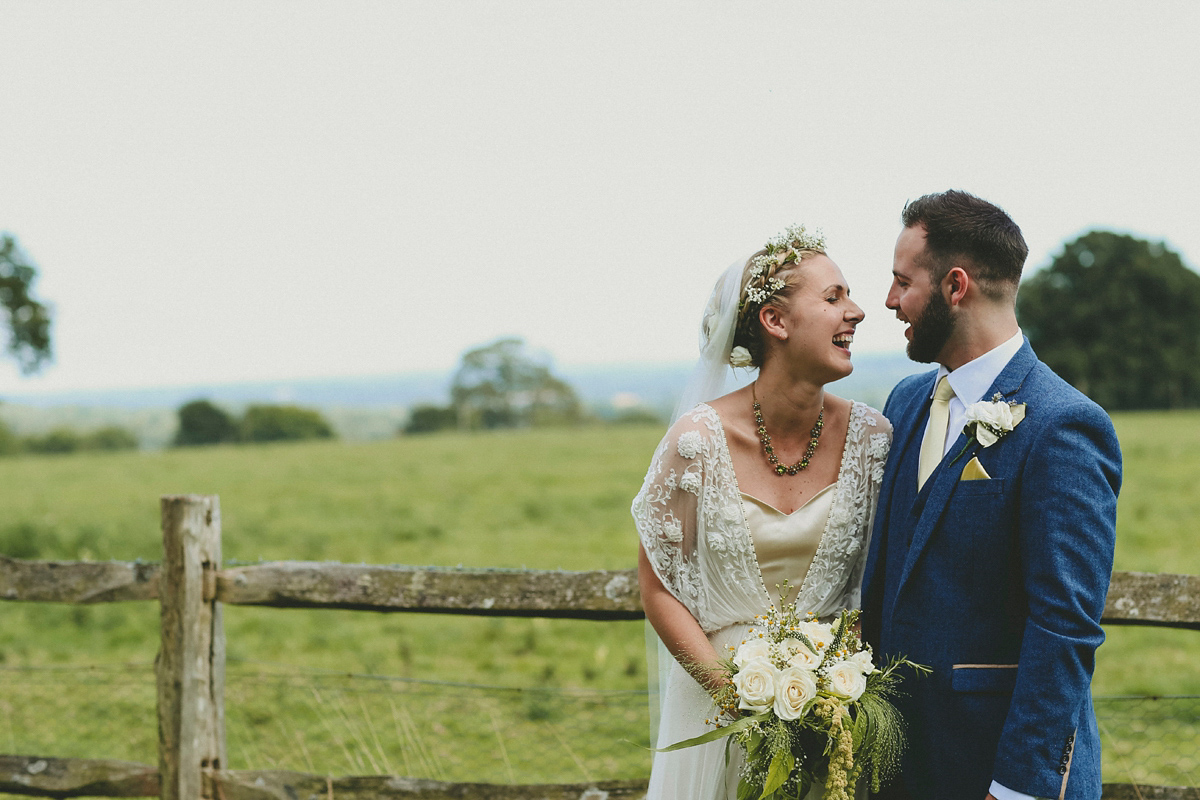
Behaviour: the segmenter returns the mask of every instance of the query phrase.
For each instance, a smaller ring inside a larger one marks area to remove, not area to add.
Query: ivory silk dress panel
[[[890,426],[879,413],[862,404],[853,403],[837,481],[789,516],[739,491],[721,420],[713,408],[702,403],[679,418],[660,443],[632,510],[642,546],[659,580],[694,616],[720,655],[740,642],[756,616],[764,613],[779,599],[777,585],[788,579],[797,608],[825,617],[859,605],[865,553],[880,482],[890,442]],[[730,747],[727,764],[725,742],[720,741],[655,756],[647,800],[735,800],[743,753],[736,744]],[[715,710],[710,695],[660,646],[660,724],[656,746],[661,747],[707,732]]]

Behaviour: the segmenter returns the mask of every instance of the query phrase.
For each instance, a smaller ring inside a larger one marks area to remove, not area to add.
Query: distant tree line
[[[200,399],[188,403],[178,409],[179,426],[172,446],[192,446],[228,443],[254,443],[334,438],[333,428],[318,411],[291,405],[250,405],[239,418],[207,400]]]
[[[107,426],[93,431],[81,432],[69,427],[57,427],[43,433],[18,435],[7,425],[0,423],[0,456],[18,455],[23,453],[44,454],[66,454],[84,451],[113,451],[137,449],[139,445],[138,437],[126,428],[119,426]]]

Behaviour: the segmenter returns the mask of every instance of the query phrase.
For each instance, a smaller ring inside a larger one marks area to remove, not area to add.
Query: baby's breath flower
[[[789,227],[782,233],[767,242],[764,255],[755,256],[748,265],[748,279],[738,306],[739,314],[746,313],[753,306],[761,306],[786,287],[786,280],[774,273],[785,268],[788,263],[798,263],[805,251],[825,252],[825,237],[819,230],[809,233],[804,225]]]

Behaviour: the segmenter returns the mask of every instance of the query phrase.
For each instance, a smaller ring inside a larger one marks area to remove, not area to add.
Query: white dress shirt
[[[1014,336],[986,353],[952,371],[942,365],[934,382],[935,389],[942,376],[947,376],[955,396],[948,402],[949,416],[946,439],[943,445],[943,458],[957,440],[965,425],[965,412],[968,405],[982,400],[1000,374],[1023,345],[1024,340],[1023,333],[1019,330]],[[988,791],[998,800],[1038,800],[1032,796],[1017,792],[993,781]]]
[[[948,370],[944,365],[940,367],[933,385],[935,389],[941,378],[946,375],[955,395],[948,403],[949,414],[946,439],[943,445],[943,456],[947,453],[962,432],[965,425],[965,412],[968,405],[980,401],[1022,345],[1025,338],[1019,329],[1014,336],[986,353],[952,371]]]

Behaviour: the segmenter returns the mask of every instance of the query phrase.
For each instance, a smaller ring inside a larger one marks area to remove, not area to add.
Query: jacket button
[[[1067,771],[1067,767],[1064,765],[1059,767],[1058,772],[1061,775],[1065,775]]]

